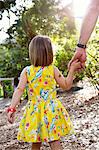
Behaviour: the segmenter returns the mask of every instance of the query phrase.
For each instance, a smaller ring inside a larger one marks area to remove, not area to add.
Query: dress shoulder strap
[[[32,66],[27,66],[26,68],[27,78],[29,82],[31,79],[31,73],[33,76],[33,66],[31,65]]]

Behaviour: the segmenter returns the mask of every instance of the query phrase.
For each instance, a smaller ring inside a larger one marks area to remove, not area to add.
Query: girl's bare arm
[[[16,106],[20,100],[21,97],[23,93],[27,83],[26,69],[25,67],[21,73],[19,83],[14,93],[13,94],[11,103],[10,107],[12,108],[16,107]]]
[[[71,66],[68,73],[67,77],[65,78],[58,69],[57,67],[54,67],[54,77],[57,83],[57,85],[58,83],[60,87],[66,90],[68,90],[72,87],[74,76],[75,71],[81,67],[81,63],[79,62],[77,61],[79,60],[75,60],[71,65]]]
[[[55,79],[57,83],[62,89],[69,90],[72,86],[73,81],[73,77],[74,73],[73,70],[70,70],[67,77],[65,78],[58,69],[58,68],[55,67],[54,71]]]

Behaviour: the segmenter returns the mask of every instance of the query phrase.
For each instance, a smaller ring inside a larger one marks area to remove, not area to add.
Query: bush
[[[74,50],[76,46],[76,42],[77,43],[75,39],[75,36],[71,35],[68,39],[65,39],[65,43],[63,38],[63,43],[60,43],[62,44],[58,46],[58,49],[56,53],[55,66],[57,66],[64,76],[66,76],[68,72],[67,66],[73,55],[75,50]],[[75,81],[76,82],[83,79],[84,75],[83,71],[82,73],[78,74],[77,72],[76,76]]]
[[[4,81],[2,82],[3,90],[3,97],[6,98],[11,98],[13,93],[13,87],[11,83],[11,81]]]

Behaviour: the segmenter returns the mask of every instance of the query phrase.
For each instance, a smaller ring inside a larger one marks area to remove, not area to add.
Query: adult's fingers
[[[81,63],[81,68],[84,69],[85,69],[85,62]]]
[[[80,59],[82,55],[82,51],[78,50],[77,49],[74,55],[70,61],[69,61],[68,65],[68,69],[70,69],[70,67],[71,63],[77,59],[80,60]]]
[[[75,59],[74,55],[70,61],[69,62],[68,64],[68,68],[69,70],[71,65]]]
[[[68,68],[69,71],[72,61],[72,60],[70,60],[67,66]]]

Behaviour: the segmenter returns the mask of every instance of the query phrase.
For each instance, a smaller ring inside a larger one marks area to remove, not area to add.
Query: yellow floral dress
[[[64,136],[72,131],[73,127],[68,114],[64,107],[59,99],[56,98],[56,83],[54,77],[54,67],[55,66],[51,65],[44,67],[40,67],[42,66],[34,67],[32,64],[31,66],[27,66],[27,70],[28,90],[28,96],[29,98],[27,103],[25,109],[22,119],[21,119],[18,131],[17,139],[22,141],[29,142],[48,142],[61,139],[59,138],[63,136]]]

